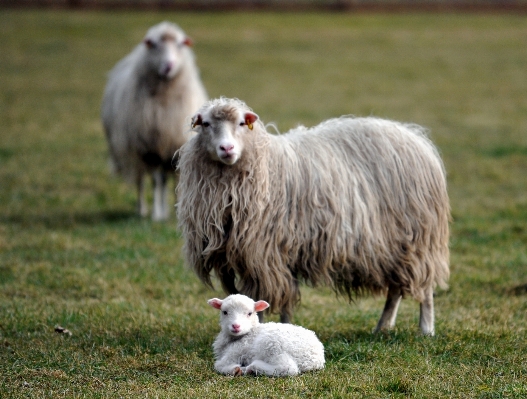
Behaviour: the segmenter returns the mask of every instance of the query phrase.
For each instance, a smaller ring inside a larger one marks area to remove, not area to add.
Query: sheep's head
[[[220,99],[207,102],[192,119],[192,128],[198,132],[212,160],[221,162],[227,165],[233,165],[241,158],[244,148],[245,136],[251,134],[255,123],[258,119],[258,115],[253,112],[242,102],[238,100],[232,100]]]
[[[145,47],[147,52],[147,58],[150,70],[156,73],[159,78],[166,79],[171,79],[175,77],[182,66],[185,48],[191,46],[192,42],[178,26],[167,22],[163,22],[150,28],[147,33],[143,41]]]
[[[223,300],[216,298],[208,300],[208,304],[216,309],[220,310],[220,323],[223,332],[236,337],[244,335],[251,331],[253,327],[259,324],[257,312],[265,310],[269,307],[268,303],[262,300],[256,302],[244,295],[236,294],[229,296]]]

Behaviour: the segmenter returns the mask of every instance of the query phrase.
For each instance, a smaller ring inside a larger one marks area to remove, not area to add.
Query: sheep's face
[[[252,132],[254,122],[258,119],[257,115],[251,112],[245,112],[236,108],[221,108],[223,109],[211,108],[195,115],[192,120],[192,127],[197,129],[210,157],[212,160],[221,162],[226,165],[234,165],[241,158],[244,148],[244,137]]]
[[[171,79],[175,77],[179,71],[182,65],[184,55],[185,47],[189,46],[193,43],[183,32],[166,23],[162,23],[150,29],[144,39],[144,46],[146,47],[148,64],[150,70],[157,74],[160,79]]]
[[[216,298],[210,299],[208,302],[210,306],[220,310],[220,324],[223,332],[235,337],[242,336],[250,332],[254,326],[259,324],[257,312],[265,310],[270,305],[264,301],[259,301],[255,302],[246,296],[237,294],[231,295],[223,300]]]

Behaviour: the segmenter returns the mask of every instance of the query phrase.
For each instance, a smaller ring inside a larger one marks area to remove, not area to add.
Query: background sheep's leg
[[[245,374],[264,374],[270,376],[293,376],[299,374],[299,370],[298,366],[291,356],[287,354],[283,354],[278,356],[273,360],[275,364],[271,364],[266,362],[262,360],[254,360],[250,365],[246,367]]]
[[[420,321],[419,325],[423,334],[433,336],[435,332],[434,327],[434,310],[433,295],[433,291],[432,287],[428,287],[425,291],[425,297],[423,301],[420,305]]]
[[[152,220],[157,221],[165,220],[168,218],[167,195],[167,179],[166,172],[161,169],[156,169],[152,175],[153,179],[154,191],[153,205]]]
[[[148,214],[148,207],[146,202],[144,186],[144,174],[142,171],[138,171],[136,176],[137,198],[137,211],[141,217],[146,217]]]
[[[378,332],[384,329],[389,329],[394,327],[396,319],[398,307],[399,307],[402,297],[401,289],[398,287],[390,286],[388,291],[387,298],[383,312],[374,332]]]
[[[259,312],[257,313],[258,317],[260,323],[264,323],[264,312],[262,311],[263,312]]]

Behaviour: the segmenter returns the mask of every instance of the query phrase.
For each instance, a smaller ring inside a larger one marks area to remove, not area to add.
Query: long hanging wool
[[[386,292],[390,287],[399,287],[402,293],[422,302],[426,291],[438,285],[445,288],[449,275],[449,227],[450,211],[444,167],[437,151],[422,127],[375,118],[342,117],[328,120],[312,128],[299,127],[281,135],[269,134],[260,120],[255,121],[253,129],[242,137],[243,151],[239,160],[232,166],[210,159],[208,137],[200,132],[181,148],[179,155],[178,218],[183,234],[186,260],[205,284],[212,286],[211,273],[215,272],[226,292],[242,294],[269,302],[271,311],[290,315],[300,298],[299,283],[304,282],[312,286],[327,284],[351,299],[354,294]],[[241,101],[222,98],[205,103],[199,112],[210,111],[214,123],[229,122],[234,126],[241,114],[253,111]]]

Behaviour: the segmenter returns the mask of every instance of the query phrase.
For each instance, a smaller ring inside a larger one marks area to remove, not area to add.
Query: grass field
[[[0,398],[23,398],[281,398],[526,398],[527,394],[527,22],[526,16],[432,14],[390,15],[92,13],[1,10],[0,25]],[[305,289],[294,322],[316,331],[326,347],[326,370],[293,378],[228,378],[214,373],[211,344],[218,330],[217,313],[205,303],[208,298],[224,295],[204,288],[183,263],[175,217],[163,225],[134,216],[135,190],[109,174],[106,145],[99,118],[99,107],[107,71],[139,41],[148,27],[163,19],[176,21],[194,38],[198,64],[210,96],[235,96],[245,100],[265,122],[275,121],[282,132],[300,123],[310,125],[341,114],[372,115],[419,123],[428,127],[446,163],[453,216],[450,290],[436,293],[436,337],[426,338],[418,335],[418,304],[410,300],[403,301],[395,331],[373,336],[371,332],[383,307],[383,298],[364,298],[350,304],[327,289]],[[56,325],[69,329],[72,335],[54,333]]]

